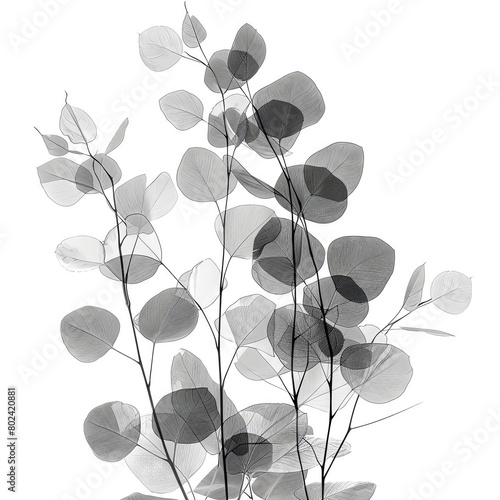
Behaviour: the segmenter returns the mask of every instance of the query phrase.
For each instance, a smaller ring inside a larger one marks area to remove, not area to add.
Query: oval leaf
[[[86,363],[95,361],[103,356],[112,348],[118,336],[120,328],[119,320],[111,313],[104,309],[92,306],[85,306],[70,313],[64,317],[61,323],[61,331],[62,339],[68,350],[75,358],[82,362]]]
[[[228,177],[227,168],[223,161],[212,151],[202,148],[191,148],[186,151],[179,166],[177,174],[177,183],[179,188],[186,197],[194,201],[201,202],[207,202],[216,201],[223,198],[233,191],[236,185],[236,179],[231,175],[228,182]]]
[[[183,47],[182,40],[175,31],[170,28],[163,26],[156,26],[148,29],[139,35],[139,47],[140,55],[145,65],[150,69],[157,72],[164,71],[175,65],[181,59],[183,52]]]
[[[141,419],[138,410],[130,405],[119,402],[106,403],[95,408],[89,413],[84,423],[84,431],[87,442],[96,456],[103,461],[114,462],[121,460],[131,453],[137,445],[141,432]]]
[[[197,47],[205,40],[207,36],[207,32],[203,26],[197,18],[186,13],[183,23],[182,28],[182,38],[184,42],[188,47],[193,48]]]
[[[84,111],[78,108],[73,107],[66,102],[66,103],[61,112],[59,125],[61,132],[65,135],[75,144],[84,144],[93,141],[97,135],[97,129],[95,124],[89,115]]]
[[[56,247],[56,255],[61,265],[68,270],[77,272],[90,270],[98,267],[104,263],[104,244],[99,240],[89,236],[79,236],[66,239]]]
[[[178,129],[182,131],[188,130],[198,124],[203,118],[203,105],[200,99],[195,95],[184,90],[180,90],[168,94],[161,98],[159,102],[161,109],[168,121]]]
[[[340,362],[342,375],[353,391],[366,401],[378,404],[389,402],[398,398],[403,394],[411,379],[413,372],[409,358],[403,351],[391,345],[371,343],[367,344],[350,345],[342,354]]]
[[[197,308],[193,303],[192,299],[189,293],[182,289],[178,288],[170,288],[161,292],[148,301],[141,310],[138,321],[140,331],[143,336],[154,343],[161,343],[174,341],[185,337],[191,333],[196,327],[198,320],[199,312]]]
[[[64,138],[57,135],[46,135],[42,134],[42,137],[49,153],[53,156],[64,156],[68,151],[68,142]]]
[[[237,33],[230,52],[228,56],[228,66],[229,70],[236,79],[243,81],[248,81],[256,74],[264,62],[266,55],[266,46],[263,38],[251,25],[246,24],[241,27]]]
[[[461,273],[452,271],[448,271],[440,274],[434,279],[431,285],[431,295],[433,304],[443,311],[450,314],[459,314],[465,311],[470,304],[472,297],[472,284],[471,279]]]

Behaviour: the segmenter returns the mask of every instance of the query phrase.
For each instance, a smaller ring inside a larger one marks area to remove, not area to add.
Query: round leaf
[[[470,304],[472,297],[472,284],[471,279],[461,273],[452,271],[448,271],[440,274],[434,279],[431,285],[431,295],[433,303],[440,309],[445,312],[451,314],[459,314],[465,311]]]
[[[98,267],[104,263],[104,244],[99,240],[89,236],[79,236],[68,238],[58,245],[55,252],[58,259],[62,266],[68,270],[77,272],[90,270]]]
[[[163,26],[156,26],[148,29],[139,35],[139,47],[140,55],[145,65],[150,69],[157,72],[164,71],[176,64],[182,56],[183,50],[183,44],[181,39],[177,33],[170,28]]]

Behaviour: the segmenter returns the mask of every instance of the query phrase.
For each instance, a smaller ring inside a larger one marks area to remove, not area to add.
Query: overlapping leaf
[[[251,25],[246,24],[241,27],[237,33],[231,49],[228,56],[228,67],[230,72],[237,80],[244,81],[250,80],[258,71],[264,62],[266,55],[266,46],[263,38]]]

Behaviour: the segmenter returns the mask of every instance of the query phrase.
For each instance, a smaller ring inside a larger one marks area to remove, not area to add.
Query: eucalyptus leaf
[[[205,40],[207,36],[207,31],[200,22],[195,16],[190,16],[187,12],[183,21],[182,30],[182,38],[184,42],[187,46],[191,48],[195,48],[199,46]]]
[[[203,105],[200,99],[195,95],[184,90],[180,90],[168,94],[161,98],[159,102],[162,111],[167,119],[173,126],[182,131],[190,129],[203,120]]]
[[[177,33],[171,28],[163,26],[155,26],[146,30],[139,35],[139,49],[140,55],[145,65],[150,69],[157,72],[164,71],[175,65],[181,59],[183,52],[183,44],[181,39]]]
[[[264,62],[266,55],[266,46],[263,38],[251,25],[247,24],[241,27],[237,33],[230,52],[228,56],[228,65],[229,71],[233,74],[236,79],[243,81],[248,81],[256,74]]]
[[[68,153],[68,142],[64,138],[57,135],[46,135],[42,134],[42,137],[49,153],[53,156],[63,156]]]
[[[105,151],[106,156],[108,154],[120,146],[123,141],[125,136],[125,132],[129,124],[129,120],[130,119],[126,118],[119,127],[110,142]]]
[[[55,252],[58,260],[67,270],[77,272],[91,270],[97,268],[104,263],[104,244],[99,240],[89,236],[78,236],[66,239],[58,245]]]
[[[465,311],[470,304],[472,297],[472,284],[471,279],[461,273],[453,271],[448,271],[440,274],[434,279],[431,285],[431,295],[433,304],[443,311],[450,314],[459,314]]]
[[[75,144],[85,144],[93,141],[97,136],[97,129],[95,124],[89,115],[84,111],[79,108],[71,106],[67,101],[61,112],[59,125],[61,132],[65,135]]]
[[[241,489],[243,485],[244,475],[242,474],[227,475],[228,487],[228,497],[226,497],[226,493],[223,467],[215,467],[201,480],[194,490],[198,494],[212,499],[219,500],[234,499],[239,497]]]
[[[104,309],[93,306],[85,306],[66,315],[61,322],[61,331],[62,339],[69,352],[78,360],[86,363],[93,362],[105,355],[113,346],[118,336],[120,329],[120,324],[118,319],[110,312]]]
[[[425,263],[416,269],[413,273],[408,284],[404,300],[404,308],[408,311],[412,311],[416,309],[420,303],[422,299],[423,289],[425,282]]]

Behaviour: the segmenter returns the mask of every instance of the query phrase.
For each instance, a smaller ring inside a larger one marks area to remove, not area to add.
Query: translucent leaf
[[[264,62],[266,55],[266,46],[263,38],[251,25],[247,24],[241,27],[237,33],[228,57],[228,67],[230,72],[237,79],[243,81],[248,81],[256,74]]]
[[[372,300],[382,292],[393,273],[395,261],[395,251],[387,244],[379,238],[359,236],[348,236],[334,240],[330,245],[328,251],[328,266],[338,291],[347,299],[356,302],[360,289],[363,293],[362,300]],[[339,284],[343,285],[342,289]]]
[[[301,472],[289,473],[285,474],[268,472],[257,477],[252,485],[253,492],[259,496],[262,500],[279,500],[296,498],[294,495],[297,490],[303,490],[303,478]]]
[[[101,193],[115,185],[121,180],[122,173],[116,161],[107,155],[101,154],[96,154],[94,158],[90,158],[81,165],[76,177],[77,183],[83,186],[85,185],[85,179],[89,178],[88,171],[92,179],[92,184],[93,190],[85,191],[90,193],[97,192],[101,192]],[[82,171],[84,169],[88,172]]]
[[[190,352],[186,350],[182,350],[173,359],[171,371],[171,376],[172,390],[174,391],[182,389],[206,387],[216,400],[219,413],[222,415],[220,401],[220,387],[210,376],[205,366],[201,360]],[[236,415],[238,412],[235,406],[227,396],[224,390],[224,409],[223,414],[225,419],[232,415]]]
[[[190,148],[184,155],[179,166],[177,174],[177,183],[179,188],[186,197],[194,201],[205,202],[216,201],[223,198],[233,191],[236,185],[236,179],[230,175],[228,186],[228,175],[226,166],[222,160],[212,151],[202,148]]]
[[[222,467],[215,467],[204,477],[196,487],[194,491],[200,495],[217,500],[226,500],[226,495],[224,473]],[[244,478],[244,474],[237,474],[233,475],[227,474],[228,488],[228,498],[231,499],[238,498],[243,484]]]
[[[53,156],[64,156],[68,151],[68,142],[64,138],[57,135],[48,135],[42,134],[42,137],[49,153]]]
[[[238,346],[246,346],[267,338],[267,326],[276,306],[273,302],[260,295],[251,295],[240,299],[227,308],[222,318],[220,329],[222,336],[227,339],[233,339]]]
[[[206,38],[207,34],[206,30],[197,18],[186,13],[183,23],[182,28],[182,38],[184,42],[187,46],[191,48],[195,48],[199,46]]]
[[[322,496],[322,487],[321,483],[312,483],[307,486],[307,491],[309,500],[369,500],[373,495],[377,486],[373,483],[361,482],[343,482],[341,483],[325,483],[325,489],[324,496]],[[303,492],[296,497],[300,500],[305,500],[306,498],[305,493]]]
[[[305,435],[299,443],[299,451],[303,469],[306,470],[312,469],[318,466],[317,456],[322,461],[324,457],[326,440],[309,435]],[[290,451],[273,464],[269,471],[270,472],[282,474],[297,472],[301,472],[301,464],[298,456],[296,447],[293,447]],[[348,443],[344,443],[341,448],[341,441],[330,437],[328,447],[327,458],[331,458],[338,453],[337,458],[342,457],[350,453],[351,447]]]
[[[312,282],[304,287],[303,296],[303,301],[304,307],[308,313],[317,318],[322,319],[324,314],[329,321],[338,326],[349,327],[354,327],[360,324],[367,316],[369,309],[368,300],[363,296],[359,290],[357,302],[343,296],[338,290],[332,277],[328,277]]]
[[[161,98],[159,102],[162,111],[167,119],[173,126],[182,131],[188,130],[198,124],[203,118],[203,105],[200,99],[195,95],[184,90],[180,90],[168,94]]]
[[[281,174],[274,188],[278,203],[288,211],[292,208],[295,213],[313,222],[322,223],[330,223],[339,219],[346,212],[348,194],[346,186],[326,168],[307,165],[298,165],[286,169],[286,173]]]
[[[371,343],[367,344],[351,345],[342,354],[340,362],[342,376],[355,392],[366,401],[378,404],[390,402],[403,394],[411,379],[413,372],[409,358],[403,351],[391,345]]]
[[[428,334],[433,336],[446,337],[454,337],[454,335],[439,330],[422,328],[405,327],[403,326],[399,329],[414,332],[420,332]]]
[[[124,222],[120,222],[119,228],[115,227],[109,232],[104,241],[105,253],[105,264],[99,268],[103,274],[112,280],[124,281],[130,284],[140,283],[152,277],[158,269],[161,263],[162,253],[160,243],[156,234],[148,220],[143,215],[130,215]]]
[[[421,302],[425,280],[425,264],[420,266],[413,272],[406,290],[404,301],[404,308],[408,311],[412,311],[416,309]]]
[[[276,156],[288,156],[300,133],[300,130],[290,136],[279,138],[275,138],[268,135],[262,130],[263,126],[260,121],[260,115],[256,110],[253,116],[248,117],[245,123],[246,128],[245,141],[246,145],[262,157],[266,159],[275,159]]]
[[[226,440],[224,444],[227,456],[227,467],[230,474],[267,472],[273,464],[293,448],[296,444],[296,439],[302,439],[307,429],[307,415],[299,411],[298,419],[294,407],[290,405],[277,403],[256,404],[243,410],[239,414],[228,419],[225,423],[225,434]]]
[[[198,320],[199,312],[188,292],[180,288],[170,288],[161,292],[148,301],[141,310],[138,321],[140,331],[143,336],[154,343],[158,343],[171,342],[185,337],[191,333],[196,327]]]
[[[175,31],[170,28],[163,26],[156,26],[148,29],[139,35],[139,50],[141,58],[146,66],[150,69],[157,72],[164,71],[175,65],[181,59],[183,52],[183,44],[181,39]]]
[[[165,215],[171,211],[177,201],[178,197],[177,192],[169,174],[163,171],[146,189],[146,177],[144,174],[136,177],[119,186],[116,190],[116,202],[118,211],[123,218],[133,214],[141,214],[150,221],[157,219]]]
[[[309,77],[300,72],[293,72],[279,79],[258,91],[254,96],[255,112],[259,128],[268,136],[280,140],[294,136],[303,129],[318,122],[324,114],[325,106],[322,96],[315,84]]]
[[[258,349],[251,347],[243,347],[238,351],[237,360],[235,364],[236,369],[245,377],[250,380],[256,381],[272,379],[272,378],[277,377],[280,371],[283,367],[282,363],[277,361],[277,357],[264,356]]]
[[[104,263],[104,244],[99,240],[89,236],[78,236],[66,239],[58,245],[55,252],[58,259],[62,266],[68,270],[77,272],[90,270],[98,267]]]
[[[240,87],[243,84],[237,80],[230,71],[228,67],[228,60],[230,51],[226,49],[215,52],[210,58],[209,63],[206,69],[205,74],[204,81],[207,87],[212,91],[216,93],[224,92],[228,90],[233,90]]]
[[[268,325],[268,337],[274,351],[284,366],[293,371],[301,372],[306,371],[321,362],[326,362],[341,352],[344,340],[342,333],[332,325],[320,319],[306,313],[292,304],[278,309],[274,312]]]
[[[276,214],[270,209],[266,207],[258,205],[243,205],[235,207],[224,212],[222,220],[220,215],[216,218],[215,225],[215,230],[219,239],[224,246],[226,250],[231,256],[244,259],[251,259],[256,238],[264,227],[272,220],[274,220]],[[223,235],[225,227],[225,237]]]
[[[108,154],[120,146],[123,141],[125,136],[125,132],[129,124],[129,120],[130,119],[126,118],[119,127],[106,149],[105,152],[106,156]]]
[[[357,187],[362,176],[364,163],[364,156],[363,149],[355,144],[341,142],[332,144],[314,154],[306,161],[306,165],[326,168],[338,179],[344,184],[347,190],[349,196]]]
[[[126,464],[134,474],[151,492],[161,494],[176,491],[179,486],[171,467],[165,459],[163,444],[153,430],[151,414],[141,419],[141,434],[138,445],[126,458]],[[204,462],[206,454],[201,444],[177,444],[168,441],[164,441],[171,460],[175,464],[181,483],[185,483],[200,469]]]
[[[172,499],[168,499],[164,497],[159,497],[141,494],[136,492],[120,500],[174,500]]]
[[[136,408],[130,405],[119,402],[110,402],[99,406],[90,411],[84,423],[84,431],[86,440],[94,453],[99,459],[109,462],[116,462],[121,460],[131,453],[137,446],[141,432],[141,419],[139,413]]]
[[[111,313],[104,309],[92,306],[85,306],[66,315],[61,322],[61,331],[62,339],[68,350],[75,358],[82,362],[93,362],[105,355],[113,346],[118,336],[120,329],[120,324],[118,319]]]
[[[85,184],[77,183],[77,174],[80,167],[77,163],[65,158],[56,158],[42,165],[37,169],[39,178],[42,186],[48,197],[61,206],[71,206],[78,202],[85,194],[85,189],[93,190],[92,178],[85,180]]]
[[[461,273],[453,271],[448,271],[440,274],[434,279],[431,285],[431,295],[433,304],[443,311],[450,314],[459,314],[465,311],[470,304],[472,297],[472,284],[471,279]]]
[[[156,404],[155,411],[159,424],[159,429],[153,421],[153,429],[160,438],[160,430],[164,440],[182,444],[200,443],[217,431],[221,422],[215,399],[207,388],[194,388],[190,389],[182,389],[166,395]]]
[[[93,141],[97,135],[97,129],[95,124],[89,115],[85,112],[77,107],[73,107],[66,102],[66,103],[61,112],[59,125],[61,132],[65,135],[75,144],[84,144]]]
[[[179,279],[180,283],[188,290],[190,294],[202,308],[208,307],[220,296],[220,284],[221,272],[217,265],[210,259],[206,259],[195,266],[189,271],[183,274]],[[227,287],[227,280],[224,280],[223,288]]]
[[[310,278],[320,270],[324,262],[325,252],[320,242],[312,235],[299,226],[294,229],[291,220],[274,217],[265,224],[254,239],[254,262],[252,268],[252,275],[255,281],[266,291],[276,294],[284,294],[289,292],[296,286]]]
[[[234,157],[231,161],[232,165],[232,172],[238,181],[248,192],[257,197],[263,199],[269,199],[273,197],[275,192],[273,187],[250,174]],[[225,161],[228,161],[226,156],[224,156]]]

